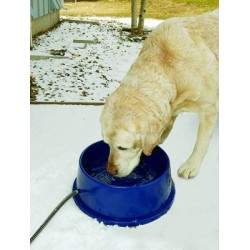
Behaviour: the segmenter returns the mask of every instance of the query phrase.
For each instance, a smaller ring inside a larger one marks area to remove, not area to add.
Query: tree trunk
[[[131,34],[134,35],[137,31],[137,11],[136,0],[131,0]]]
[[[143,35],[144,23],[146,8],[146,0],[141,0],[140,13],[139,18],[138,31],[138,35]]]

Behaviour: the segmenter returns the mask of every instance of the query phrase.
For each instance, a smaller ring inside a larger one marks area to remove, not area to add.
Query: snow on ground
[[[31,249],[72,250],[123,250],[127,249],[134,250],[142,249],[147,250],[218,250],[218,123],[214,132],[208,153],[203,162],[200,172],[196,178],[189,180],[180,179],[177,175],[177,170],[180,165],[191,153],[195,142],[198,125],[198,118],[196,114],[182,113],[177,119],[173,129],[167,141],[161,146],[168,154],[170,158],[172,171],[172,177],[176,187],[176,195],[173,205],[169,212],[154,222],[135,228],[122,228],[115,226],[106,226],[89,217],[79,210],[72,199],[66,203],[32,244]],[[64,105],[31,105],[30,125],[31,145],[31,178],[30,182],[31,196],[31,236],[49,214],[64,197],[71,192],[72,184],[77,175],[79,154],[89,145],[101,139],[100,117],[102,106]],[[31,71],[38,80],[40,86],[38,100],[57,101],[79,101],[104,100],[107,94],[115,88],[138,54],[142,44],[125,41],[119,45],[120,38],[116,29],[119,24],[111,20],[104,20],[103,24],[99,26],[63,23],[59,28],[37,39],[35,50],[44,50],[53,49],[52,45],[61,47],[71,43],[72,39],[79,36],[84,32],[99,39],[101,43],[89,46],[85,49],[72,48],[71,53],[80,53],[80,56],[69,59],[54,59],[35,61],[31,60]],[[77,69],[81,63],[86,76],[84,82],[74,77],[74,72],[80,74],[81,67]],[[99,78],[103,73],[109,80],[109,86],[103,88]],[[102,73],[95,72],[99,67],[94,64],[95,57],[99,57],[97,65],[102,65],[105,67],[99,69]],[[88,87],[88,95],[83,97],[79,93]],[[57,73],[65,74],[69,72],[69,77],[56,77]],[[96,83],[96,87],[92,87],[91,83]],[[81,83],[83,89],[79,90]],[[54,32],[58,34],[54,38]],[[88,59],[93,63],[87,63]],[[109,25],[113,23],[114,27]]]
[[[129,40],[126,32],[121,32],[122,27],[128,27],[128,22],[131,20],[127,18],[120,19],[102,18],[93,18],[91,19],[81,19],[91,21],[98,21],[100,25],[91,24],[87,23],[63,22],[55,29],[34,39],[34,47],[30,55],[49,55],[50,50],[57,50],[66,49],[65,59],[31,60],[30,72],[35,77],[38,89],[37,101],[66,101],[70,102],[81,101],[104,101],[107,95],[114,91],[120,81],[125,75],[133,61],[135,60],[142,46],[142,42],[133,42]],[[92,44],[74,43],[73,41],[78,39],[96,41]],[[147,20],[147,27],[151,28],[160,22],[159,20]]]
[[[167,141],[161,147],[168,153],[171,163],[172,176],[176,189],[176,196],[173,204],[169,212],[157,220],[148,224],[134,228],[122,228],[115,226],[106,226],[87,216],[77,207],[72,199],[66,203],[32,244],[31,249],[42,250],[46,249],[55,250],[67,250],[71,249],[78,250],[128,250],[136,250],[140,249],[149,250],[218,250],[218,125],[215,129],[209,149],[197,178],[189,180],[180,179],[177,175],[177,170],[180,165],[190,154],[195,142],[198,123],[198,117],[194,114],[183,113],[177,119],[173,129]],[[76,177],[78,168],[78,160],[81,152],[89,145],[101,139],[101,130],[99,118],[103,106],[53,105],[31,105],[31,236],[49,214],[64,197],[71,192],[73,182]]]

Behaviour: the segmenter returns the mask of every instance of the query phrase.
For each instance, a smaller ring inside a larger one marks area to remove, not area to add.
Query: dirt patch
[[[30,101],[34,101],[36,100],[36,96],[38,92],[38,87],[36,83],[35,78],[33,75],[30,75]]]

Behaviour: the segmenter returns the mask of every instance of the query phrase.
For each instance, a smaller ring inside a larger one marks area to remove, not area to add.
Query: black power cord
[[[75,190],[72,192],[63,199],[56,207],[51,213],[48,217],[43,223],[37,230],[30,239],[30,245],[34,240],[44,228],[52,218],[58,211],[69,199],[73,197],[79,193],[79,190]]]

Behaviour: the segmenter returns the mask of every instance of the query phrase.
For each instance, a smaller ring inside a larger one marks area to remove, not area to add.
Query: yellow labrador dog
[[[218,62],[219,58],[218,49],[218,10],[198,16],[169,19],[161,23],[146,39],[138,57],[122,81],[119,87],[107,99],[101,117],[102,132],[104,140],[110,147],[110,152],[107,169],[108,173],[121,177],[126,177],[139,164],[141,152],[149,156],[157,145],[164,142],[172,128],[177,115],[182,111],[195,112],[199,113],[200,121],[196,143],[192,154],[179,168],[178,173],[181,177],[188,178],[196,176],[207,151],[217,117],[218,111]]]

